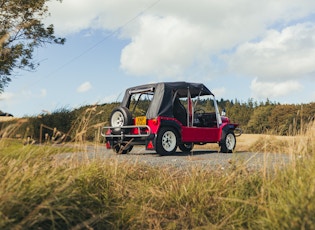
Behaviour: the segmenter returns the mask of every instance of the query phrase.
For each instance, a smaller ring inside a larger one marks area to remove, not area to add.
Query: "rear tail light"
[[[153,118],[155,119],[152,119],[152,123],[153,125],[157,125],[158,123],[158,122],[157,118]]]

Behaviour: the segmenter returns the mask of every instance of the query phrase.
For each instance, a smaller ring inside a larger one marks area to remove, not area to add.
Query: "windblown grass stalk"
[[[280,171],[270,180],[264,180],[266,189],[266,194],[265,201],[267,206],[265,218],[263,219],[262,226],[271,227],[274,229],[315,229],[315,157],[315,121],[308,128],[304,134],[294,138],[293,141],[288,143],[289,154],[291,155],[293,159],[290,165]]]
[[[137,163],[133,164],[112,159],[103,160],[77,161],[66,160],[57,162],[52,155],[62,153],[64,149],[52,150],[48,146],[30,147],[14,144],[14,147],[0,139],[0,145],[6,146],[0,153],[0,229],[163,229],[315,229],[315,167],[314,124],[302,138],[290,143],[292,148],[298,148],[301,152],[292,151],[296,156],[287,166],[271,171],[266,168],[259,170],[249,170],[244,162],[232,162],[231,167],[223,172],[216,170],[206,170],[196,166],[180,169],[173,168],[151,167]],[[260,151],[269,152],[268,145],[264,145]],[[307,148],[303,146],[309,144]]]
[[[292,154],[297,156],[304,155],[311,155],[314,153],[315,141],[314,143],[315,133],[315,122],[309,124],[303,133],[299,133],[298,135],[285,137],[281,136],[269,135],[264,135],[249,147],[249,151],[256,152],[262,152],[283,153]]]
[[[240,226],[244,224],[244,220],[238,218],[241,208],[236,208],[233,201],[221,199],[229,194],[239,194],[236,190],[241,185],[250,187],[250,183],[243,183],[237,182],[242,173],[234,173],[228,178],[215,172],[204,171],[197,168],[192,168],[184,170],[178,170],[158,168],[153,168],[143,165],[134,165],[112,161],[83,163],[79,166],[68,161],[57,164],[42,152],[31,151],[25,153],[18,159],[14,159],[1,155],[1,164],[0,211],[1,215],[0,228],[9,229],[52,228],[56,229],[73,227],[79,229],[89,226],[98,229],[115,229],[119,228],[128,229],[156,229],[160,228],[183,229],[193,228],[199,226],[225,227],[231,225]],[[242,202],[241,206],[247,207],[252,201]],[[254,205],[249,205],[252,216],[252,209],[257,209]],[[242,213],[248,212],[243,209]]]

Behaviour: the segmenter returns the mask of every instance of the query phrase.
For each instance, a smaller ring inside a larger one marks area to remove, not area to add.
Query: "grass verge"
[[[16,143],[1,141],[0,145],[5,146],[0,152],[0,229],[315,229],[315,152],[314,139],[315,135],[314,124],[303,137],[287,144],[296,149],[291,151],[294,160],[286,166],[271,172],[265,169],[258,171],[248,170],[244,164],[235,162],[235,166],[222,173],[212,170],[204,170],[196,166],[183,169],[152,167],[145,165],[120,162],[114,159],[109,159],[102,161],[76,162],[66,161],[56,163],[50,155],[66,151],[56,147],[51,153],[51,148],[31,147],[20,146]],[[255,148],[268,152],[268,142],[261,146]]]

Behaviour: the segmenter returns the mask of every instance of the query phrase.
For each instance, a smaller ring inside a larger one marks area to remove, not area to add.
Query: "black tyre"
[[[128,108],[124,107],[116,107],[112,112],[110,116],[110,123],[112,127],[118,127],[130,125],[132,124],[132,116]],[[120,134],[121,132],[126,133],[130,130],[129,129],[113,128],[111,130],[113,134]]]
[[[231,130],[230,130],[226,132],[223,132],[223,134],[222,138],[220,142],[220,151],[223,153],[232,153],[235,148],[236,144],[236,138],[234,132]]]
[[[178,142],[178,138],[177,133],[173,128],[169,127],[162,127],[158,133],[156,141],[156,151],[159,155],[163,156],[164,155],[169,155],[175,153],[177,148]]]
[[[120,144],[116,144],[113,148],[114,151],[118,154],[125,154],[129,153],[133,148],[133,145]]]
[[[194,144],[192,143],[183,143],[179,145],[179,149],[183,152],[191,152],[192,148],[193,150]]]

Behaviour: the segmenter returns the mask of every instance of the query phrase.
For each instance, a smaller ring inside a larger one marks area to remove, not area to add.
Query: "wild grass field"
[[[284,137],[269,135],[243,135],[238,140],[238,151],[249,151],[263,153],[271,152],[291,154],[293,160],[285,167],[277,168],[271,171],[265,168],[255,171],[249,170],[242,163],[238,163],[223,173],[194,166],[181,169],[168,167],[152,167],[141,164],[132,164],[111,159],[102,161],[94,160],[77,162],[67,161],[55,163],[52,156],[59,153],[79,150],[62,147],[23,145],[21,141],[13,139],[0,139],[0,229],[315,229],[315,123],[304,134],[292,137]]]

